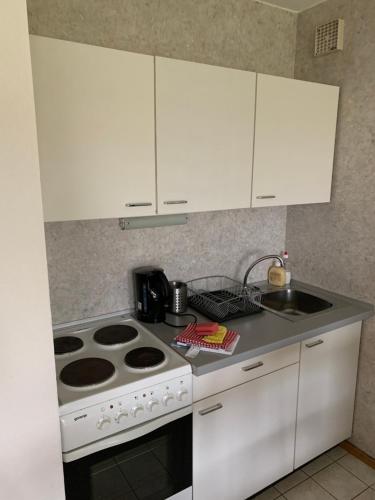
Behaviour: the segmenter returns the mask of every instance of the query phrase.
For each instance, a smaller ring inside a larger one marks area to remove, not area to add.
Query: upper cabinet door
[[[162,214],[230,209],[250,206],[256,75],[249,72],[157,57],[156,62],[156,119],[158,212]]]
[[[256,127],[253,172],[252,207],[329,202],[330,198],[339,88],[332,86],[260,74],[257,78]]]
[[[155,213],[154,84],[154,57],[36,36],[31,36],[31,45],[43,198],[45,220],[50,221],[120,217],[136,215],[147,215]]]

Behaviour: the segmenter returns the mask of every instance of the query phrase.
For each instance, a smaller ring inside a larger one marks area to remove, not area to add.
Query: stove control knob
[[[114,419],[116,423],[120,423],[122,417],[126,417],[128,416],[128,412],[125,410],[121,410],[123,411],[119,411],[115,416]]]
[[[186,399],[186,397],[188,394],[188,390],[186,389],[181,389],[177,392],[176,397],[178,401],[182,401]]]
[[[162,401],[164,406],[168,406],[170,401],[172,401],[174,399],[174,395],[170,393],[167,393],[167,394],[163,396]]]
[[[104,415],[97,421],[97,425],[96,423],[98,429],[101,430],[104,428],[105,428],[106,425],[111,423],[111,419],[109,416],[105,415]]]
[[[138,414],[143,412],[144,410],[144,406],[139,404],[131,408],[131,413],[133,417],[137,417]]]
[[[147,408],[151,413],[152,411],[154,406],[155,406],[159,405],[159,401],[156,399],[152,399],[146,404]]]

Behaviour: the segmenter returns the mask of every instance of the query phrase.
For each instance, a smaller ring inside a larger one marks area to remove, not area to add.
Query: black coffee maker
[[[134,285],[136,306],[137,319],[144,322],[153,323],[161,322],[165,320],[165,312],[168,305],[170,294],[170,288],[169,283],[162,269],[154,267],[141,267],[133,270]]]

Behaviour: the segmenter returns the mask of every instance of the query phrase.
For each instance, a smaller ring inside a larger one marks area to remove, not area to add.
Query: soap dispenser
[[[286,273],[284,267],[281,266],[280,262],[275,260],[268,270],[268,280],[269,284],[276,286],[283,287],[286,283]]]
[[[289,285],[291,281],[291,270],[289,262],[289,256],[287,251],[286,250],[282,252],[282,258],[284,263],[284,267],[286,276],[286,285]]]

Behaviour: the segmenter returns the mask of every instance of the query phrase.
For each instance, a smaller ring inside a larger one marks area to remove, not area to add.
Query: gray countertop
[[[320,312],[305,316],[291,319],[267,311],[237,319],[225,322],[225,326],[239,333],[240,339],[233,354],[230,356],[201,351],[194,359],[185,358],[191,363],[193,374],[197,376],[243,361],[330,331],[355,322],[364,320],[372,316],[374,309],[373,305],[346,297],[317,287],[293,280],[291,286],[326,300],[334,305],[330,308]],[[174,337],[183,329],[168,326],[163,323],[150,324],[148,322],[145,326],[167,344],[172,345]],[[186,317],[176,317],[172,315],[167,315],[167,322],[178,325],[185,324],[190,320]],[[197,316],[198,321],[208,322],[206,318],[192,310],[187,310]],[[173,347],[179,354],[184,355],[188,349]],[[271,288],[264,282],[255,284],[261,288]]]

